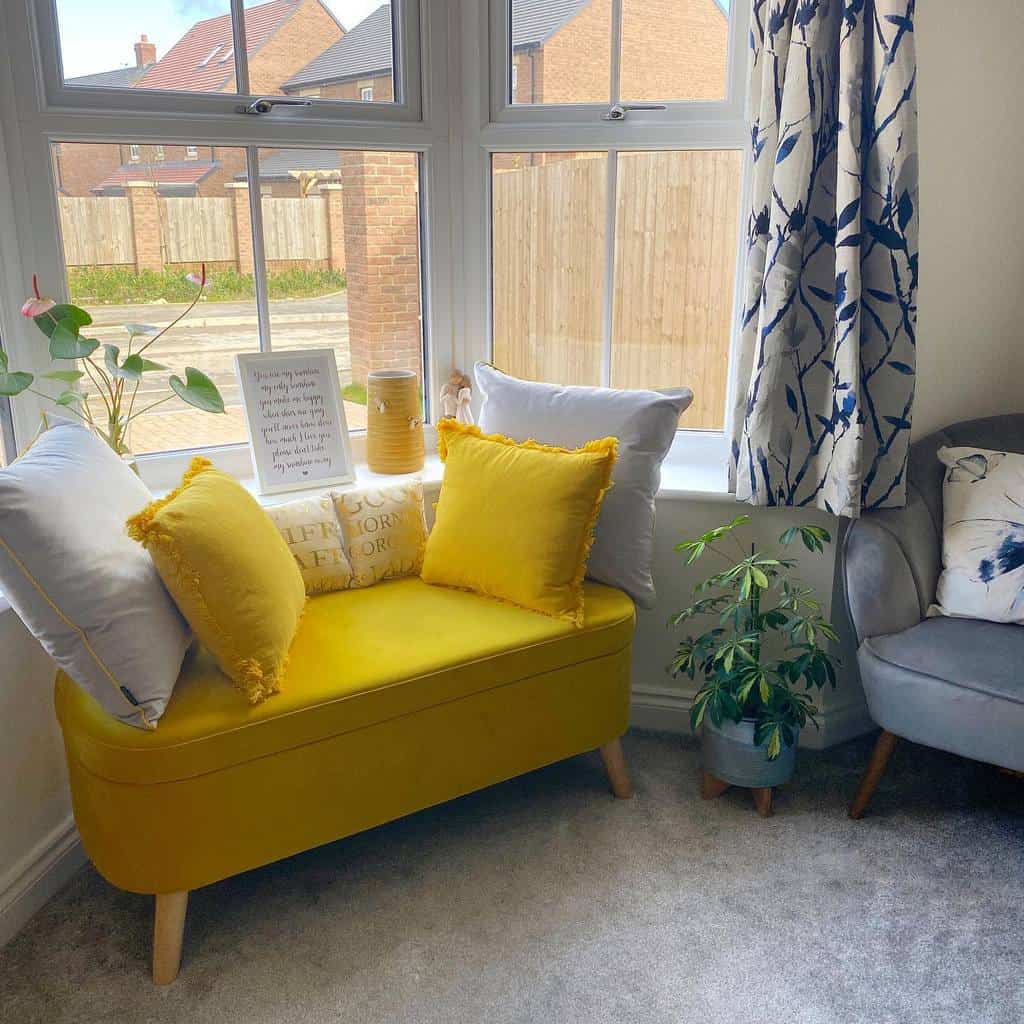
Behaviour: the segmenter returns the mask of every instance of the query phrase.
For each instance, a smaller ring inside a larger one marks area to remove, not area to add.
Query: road
[[[202,443],[228,443],[246,440],[234,355],[258,350],[258,329],[255,302],[204,302],[147,350],[146,355],[182,376],[186,366],[194,366],[210,376],[220,390],[228,410],[228,417],[211,417],[174,399],[134,423],[129,442],[137,453],[193,446]],[[351,365],[346,298],[345,292],[319,298],[270,301],[270,315],[273,349],[280,351],[329,346],[335,349],[342,384],[350,382]],[[133,305],[89,306],[94,322],[87,333],[101,341],[118,345],[124,354],[127,337],[125,323],[140,323],[164,327],[187,308],[186,304],[152,303]],[[166,396],[166,372],[147,374],[136,398],[136,410]],[[365,424],[365,408],[345,403],[350,428]],[[103,409],[98,397],[91,401],[94,416]],[[88,386],[85,393],[96,394],[96,388]]]

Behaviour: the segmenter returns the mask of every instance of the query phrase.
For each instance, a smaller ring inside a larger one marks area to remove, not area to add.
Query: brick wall
[[[350,341],[353,381],[364,384],[370,369],[414,369],[422,377],[422,349],[420,315],[420,280],[418,250],[418,158],[412,154],[369,152],[347,152],[342,154],[342,188]]]
[[[714,0],[623,0],[621,88],[622,98],[636,100],[711,100],[724,98],[728,52],[728,20]],[[516,102],[550,103],[606,102],[610,94],[610,46],[611,0],[594,0],[539,49],[518,51],[513,57],[517,70]]]
[[[283,83],[340,38],[344,34],[337,22],[318,0],[305,0],[264,45],[249,57],[250,92],[254,93],[281,94]]]
[[[353,101],[361,100],[361,90],[365,87],[373,87],[373,102],[390,102],[394,100],[393,80],[390,74],[378,76],[362,78],[345,82],[329,84],[319,88],[315,94],[325,98]]]

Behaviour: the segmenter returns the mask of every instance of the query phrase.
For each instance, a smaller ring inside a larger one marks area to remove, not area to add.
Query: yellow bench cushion
[[[465,592],[430,586],[418,578],[403,578],[359,590],[325,594],[309,599],[278,694],[261,705],[249,706],[217,668],[211,656],[202,649],[189,657],[157,731],[142,733],[115,720],[65,676],[58,677],[56,702],[69,753],[92,775],[117,782],[145,785],[191,778],[355,730],[473,694],[623,651],[631,644],[635,615],[632,600],[616,589],[586,581],[583,627]]]

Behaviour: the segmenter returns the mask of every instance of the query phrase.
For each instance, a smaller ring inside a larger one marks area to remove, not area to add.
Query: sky
[[[63,64],[66,78],[133,65],[135,61],[133,45],[143,32],[156,44],[158,59],[197,21],[228,13],[230,0],[89,0],[57,0]],[[346,28],[350,29],[379,6],[385,0],[325,0],[326,4]],[[251,7],[264,0],[246,0],[245,7]]]

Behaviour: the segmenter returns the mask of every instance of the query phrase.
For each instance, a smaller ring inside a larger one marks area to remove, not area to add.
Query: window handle
[[[312,105],[312,101],[308,99],[292,98],[261,97],[248,104],[237,107],[236,112],[251,115],[259,115],[269,113],[276,106],[295,106],[308,107]]]
[[[628,112],[638,110],[666,110],[665,104],[614,104],[607,112],[602,115],[602,119],[606,121],[621,121],[625,119]]]

